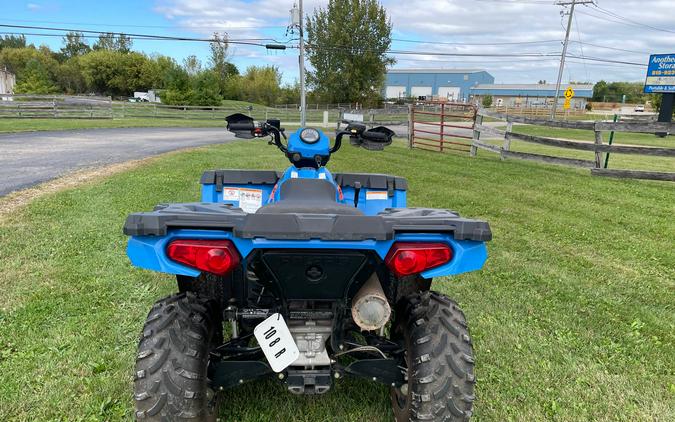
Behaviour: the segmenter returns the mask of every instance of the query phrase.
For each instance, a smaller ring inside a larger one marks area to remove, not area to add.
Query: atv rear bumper
[[[379,258],[384,259],[394,242],[442,242],[449,244],[454,252],[452,260],[444,265],[422,273],[425,278],[457,274],[481,269],[487,258],[487,250],[484,242],[491,239],[490,227],[486,222],[461,218],[455,213],[445,210],[423,209],[388,209],[375,216],[352,216],[313,214],[248,214],[229,205],[206,203],[185,203],[159,206],[151,212],[133,214],[128,217],[124,229],[125,234],[132,236],[128,245],[128,254],[133,264],[139,267],[162,272],[197,277],[201,272],[171,260],[166,255],[167,244],[176,239],[228,239],[232,241],[244,260],[255,250],[287,249],[310,250],[358,250],[375,252]]]

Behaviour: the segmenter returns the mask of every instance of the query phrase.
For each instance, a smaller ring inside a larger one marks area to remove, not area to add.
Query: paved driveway
[[[56,178],[74,170],[122,162],[151,156],[178,149],[228,142],[235,138],[223,128],[196,129],[192,128],[124,128],[122,129],[96,129],[68,131],[35,132],[11,134],[0,134],[0,196]]]

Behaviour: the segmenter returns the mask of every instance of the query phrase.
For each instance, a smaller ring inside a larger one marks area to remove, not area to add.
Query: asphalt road
[[[69,131],[34,132],[11,134],[0,134],[0,196],[50,180],[79,169],[95,167],[142,158],[180,149],[231,141],[235,138],[223,128],[196,129],[190,128],[124,128],[122,129],[96,129]]]

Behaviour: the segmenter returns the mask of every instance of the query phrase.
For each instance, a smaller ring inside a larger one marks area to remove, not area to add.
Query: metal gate
[[[409,142],[411,147],[440,152],[451,150],[469,152],[478,108],[472,104],[449,102],[422,102],[411,106],[410,113],[410,123]]]

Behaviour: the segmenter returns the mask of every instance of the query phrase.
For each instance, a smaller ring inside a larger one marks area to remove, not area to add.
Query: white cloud
[[[535,82],[541,79],[553,80],[557,72],[557,58],[477,57],[456,57],[442,54],[560,53],[566,18],[560,14],[563,9],[551,0],[550,4],[485,0],[382,0],[394,26],[394,38],[430,41],[424,44],[395,41],[393,49],[435,54],[397,55],[398,67],[484,67],[501,82]],[[157,0],[155,10],[180,27],[205,36],[216,30],[227,31],[231,38],[274,38],[283,41],[292,1],[264,0]],[[570,54],[589,57],[641,63],[646,63],[650,52],[672,52],[675,42],[675,33],[655,30],[619,19],[593,7],[578,6],[571,35]],[[599,7],[634,21],[675,32],[675,2],[671,0],[654,0],[647,2],[640,0],[598,0]],[[564,79],[587,80],[640,80],[645,75],[642,67],[593,62],[570,58]],[[289,53],[284,56],[267,56],[259,49],[237,46],[235,60],[245,57],[276,64],[292,79],[297,72],[297,62]],[[316,6],[325,6],[327,1],[305,1],[305,12],[310,13]],[[538,41],[552,41],[539,44],[504,44]]]
[[[37,11],[43,8],[42,7],[42,6],[38,4],[34,3],[29,3],[25,6],[31,11]]]

